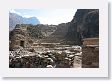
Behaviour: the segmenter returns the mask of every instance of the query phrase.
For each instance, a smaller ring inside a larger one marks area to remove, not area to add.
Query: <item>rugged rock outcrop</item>
[[[68,29],[68,33],[66,34],[67,40],[74,41],[73,43],[76,44],[81,44],[81,40],[85,38],[99,37],[99,10],[97,9],[78,9],[73,19],[72,20]]]

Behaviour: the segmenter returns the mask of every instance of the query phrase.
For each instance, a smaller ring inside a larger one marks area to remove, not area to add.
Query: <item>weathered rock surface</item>
[[[78,9],[73,19],[72,20],[68,29],[68,33],[66,34],[67,40],[75,41],[74,42],[74,44],[81,44],[81,40],[85,38],[99,37],[99,10],[97,9]]]
[[[50,42],[48,43],[52,42],[54,42],[57,43],[55,42],[61,43],[65,42],[62,40],[64,40],[67,33],[68,32],[69,22],[67,23],[62,23],[57,25],[55,31],[47,37],[46,38],[41,40],[41,42]]]

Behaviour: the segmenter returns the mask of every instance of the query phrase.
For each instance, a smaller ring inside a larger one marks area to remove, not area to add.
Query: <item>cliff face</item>
[[[99,10],[97,9],[78,9],[73,19],[72,20],[68,29],[68,33],[66,35],[67,40],[74,41],[74,44],[81,44],[81,40],[85,38],[88,38],[99,37]]]

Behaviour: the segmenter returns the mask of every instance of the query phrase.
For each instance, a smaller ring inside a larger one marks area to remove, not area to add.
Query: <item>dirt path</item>
[[[74,58],[74,61],[73,68],[81,68],[82,66],[82,61],[80,59]]]

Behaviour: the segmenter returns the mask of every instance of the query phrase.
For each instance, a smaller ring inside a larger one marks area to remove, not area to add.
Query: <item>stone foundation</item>
[[[84,46],[82,49],[82,68],[99,68],[99,46]]]

